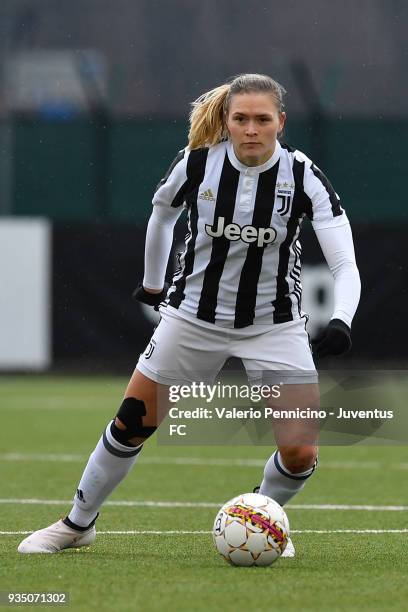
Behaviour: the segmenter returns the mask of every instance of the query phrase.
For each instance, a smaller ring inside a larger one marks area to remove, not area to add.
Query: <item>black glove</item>
[[[141,282],[137,287],[132,294],[132,298],[138,301],[153,307],[158,310],[161,302],[166,298],[169,287],[169,285],[166,281],[162,290],[160,293],[150,293],[146,291]]]
[[[320,357],[325,357],[329,355],[341,355],[349,351],[352,345],[350,328],[345,323],[339,319],[332,319],[323,332],[312,344],[314,356]]]

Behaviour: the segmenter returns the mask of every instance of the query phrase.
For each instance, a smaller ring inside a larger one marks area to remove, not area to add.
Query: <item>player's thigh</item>
[[[240,349],[242,358],[250,383],[267,385],[272,389],[266,404],[274,410],[271,419],[277,444],[295,446],[314,445],[318,439],[319,421],[316,417],[320,404],[320,398],[317,374],[313,360],[308,337],[303,318],[286,323],[276,325],[264,332],[244,340]]]
[[[313,450],[306,447],[316,447],[318,442],[320,423],[319,416],[320,398],[319,387],[317,383],[295,384],[291,381],[274,386],[274,391],[267,400],[267,406],[272,409],[271,420],[276,442],[282,453],[286,453],[284,447],[298,447],[300,455],[304,449],[304,454],[309,454]]]

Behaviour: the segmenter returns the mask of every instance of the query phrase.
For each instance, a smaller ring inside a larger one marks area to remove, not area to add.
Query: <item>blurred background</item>
[[[131,292],[143,275],[144,239],[153,190],[179,149],[186,145],[189,103],[202,93],[240,72],[264,72],[279,80],[287,89],[286,109],[288,117],[284,140],[305,152],[330,178],[351,220],[363,286],[362,300],[353,328],[354,349],[341,364],[347,366],[400,368],[407,364],[407,236],[406,143],[408,135],[408,54],[407,31],[408,3],[401,0],[345,0],[341,3],[328,3],[323,0],[296,1],[224,0],[72,0],[68,4],[49,0],[1,0],[0,11],[0,365],[1,371],[53,371],[130,373],[153,331],[153,314],[131,301]],[[332,307],[331,278],[310,227],[303,228],[304,264],[304,310],[310,313],[310,331],[314,336],[330,317]],[[183,234],[183,227],[176,231],[175,244]]]

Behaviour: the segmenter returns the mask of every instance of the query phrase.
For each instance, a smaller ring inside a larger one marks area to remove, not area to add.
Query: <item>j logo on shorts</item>
[[[151,340],[144,354],[144,356],[147,360],[148,359],[152,356],[156,343],[154,340]]]

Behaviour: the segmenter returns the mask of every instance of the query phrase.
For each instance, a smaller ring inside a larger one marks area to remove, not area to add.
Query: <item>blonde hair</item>
[[[255,73],[253,74],[240,74],[228,82],[213,89],[203,94],[192,103],[192,108],[189,119],[190,127],[188,139],[189,147],[193,149],[214,145],[228,138],[228,134],[226,126],[226,118],[232,96],[236,94],[253,92],[270,93],[275,99],[279,112],[284,110],[283,98],[286,92],[283,86],[269,76]]]

